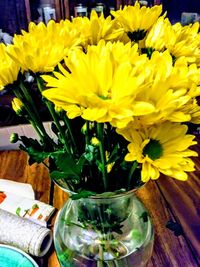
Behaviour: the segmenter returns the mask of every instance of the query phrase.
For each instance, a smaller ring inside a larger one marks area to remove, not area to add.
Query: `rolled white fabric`
[[[52,243],[52,234],[50,230],[35,223],[27,219],[19,217],[1,209],[0,210],[0,243],[8,245],[14,246],[34,256],[41,256],[45,255],[48,251]]]

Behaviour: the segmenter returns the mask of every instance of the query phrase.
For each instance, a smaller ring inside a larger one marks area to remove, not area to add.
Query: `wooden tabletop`
[[[162,177],[157,181],[150,181],[145,186],[138,190],[137,194],[151,214],[155,228],[155,239],[153,255],[147,267],[196,267],[200,266],[200,177],[200,162],[199,158],[195,158],[196,167],[196,171],[190,173],[189,178],[186,182],[177,181],[174,179],[166,177]],[[27,166],[27,156],[24,152],[18,151],[0,151],[0,178],[23,182],[32,184],[37,199],[44,202],[51,204],[59,210],[63,205],[67,198],[67,194],[50,182],[47,169],[41,164],[35,164],[31,166]],[[46,257],[40,259],[36,259],[41,267],[60,267],[54,250],[53,248]],[[172,231],[165,227],[168,221],[174,222],[182,229],[182,233],[178,237]]]

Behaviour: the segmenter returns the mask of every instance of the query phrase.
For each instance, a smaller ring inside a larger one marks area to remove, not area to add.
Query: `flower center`
[[[143,150],[143,154],[144,156],[148,155],[152,160],[155,160],[159,158],[163,155],[163,150],[162,146],[158,140],[150,139],[150,142],[145,146]]]
[[[128,37],[132,40],[131,41],[137,42],[143,39],[144,39],[144,38],[146,35],[146,31],[144,30],[138,30],[133,32],[129,32],[127,33]]]

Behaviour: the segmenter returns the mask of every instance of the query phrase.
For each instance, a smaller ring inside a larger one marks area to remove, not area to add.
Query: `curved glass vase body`
[[[152,223],[147,211],[142,204],[136,197],[133,192],[130,192],[110,197],[92,197],[84,199],[74,200],[69,199],[58,215],[56,221],[54,231],[54,242],[58,258],[62,267],[139,267],[145,266],[152,253],[154,234]]]

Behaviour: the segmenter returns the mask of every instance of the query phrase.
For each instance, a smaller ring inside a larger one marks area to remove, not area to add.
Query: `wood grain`
[[[0,178],[9,179],[7,180],[12,180],[24,183],[30,183],[32,186],[35,193],[35,197],[39,200],[44,202],[49,203],[50,181],[48,171],[44,165],[42,164],[34,164],[31,166],[28,165],[28,157],[26,153],[21,151],[8,151],[2,152],[1,150],[0,155]]]
[[[195,267],[200,266],[199,257],[200,259],[200,233],[199,229],[200,223],[200,183],[199,179],[200,173],[200,161],[197,157],[195,160],[196,166],[196,171],[189,174],[189,179],[185,182],[177,181],[171,178],[162,177],[156,182],[150,181],[143,187],[138,190],[137,194],[147,208],[152,217],[155,228],[155,242],[153,254],[148,266],[149,267]],[[24,182],[31,183],[38,199],[47,203],[50,201],[53,195],[52,203],[59,211],[68,197],[67,193],[63,192],[59,187],[55,186],[50,190],[51,185],[48,172],[46,168],[43,164],[34,164],[31,166],[27,165],[28,157],[23,151],[0,151],[0,178]],[[60,267],[53,247],[46,257],[37,260],[40,267]],[[178,237],[164,226],[170,220],[180,223],[183,228],[184,234]]]
[[[62,18],[61,8],[60,4],[60,0],[54,0],[55,7],[56,13],[56,21],[59,22]]]
[[[137,195],[142,201],[149,212],[152,218],[155,229],[155,240],[153,254],[150,262],[148,267],[156,266],[163,267],[163,266],[170,267],[178,267],[183,266],[192,267],[196,267],[198,266],[195,260],[191,254],[191,252],[185,239],[183,236],[177,237],[171,231],[166,228],[166,223],[170,220],[175,220],[173,215],[170,210],[170,209],[162,195],[160,193],[158,188],[154,182],[150,181],[145,186],[138,190]]]
[[[63,3],[64,8],[64,12],[65,16],[64,19],[70,19],[70,12],[69,1],[68,0],[64,0]]]
[[[188,181],[184,182],[177,181],[171,178],[166,177],[162,177],[158,182],[158,184],[162,193],[165,197],[176,219],[182,226],[185,235],[196,257],[200,266],[200,182],[199,178],[194,174],[196,173],[191,173]]]
[[[30,1],[29,0],[25,0],[25,6],[26,10],[27,22],[30,23],[31,21],[31,16]]]

